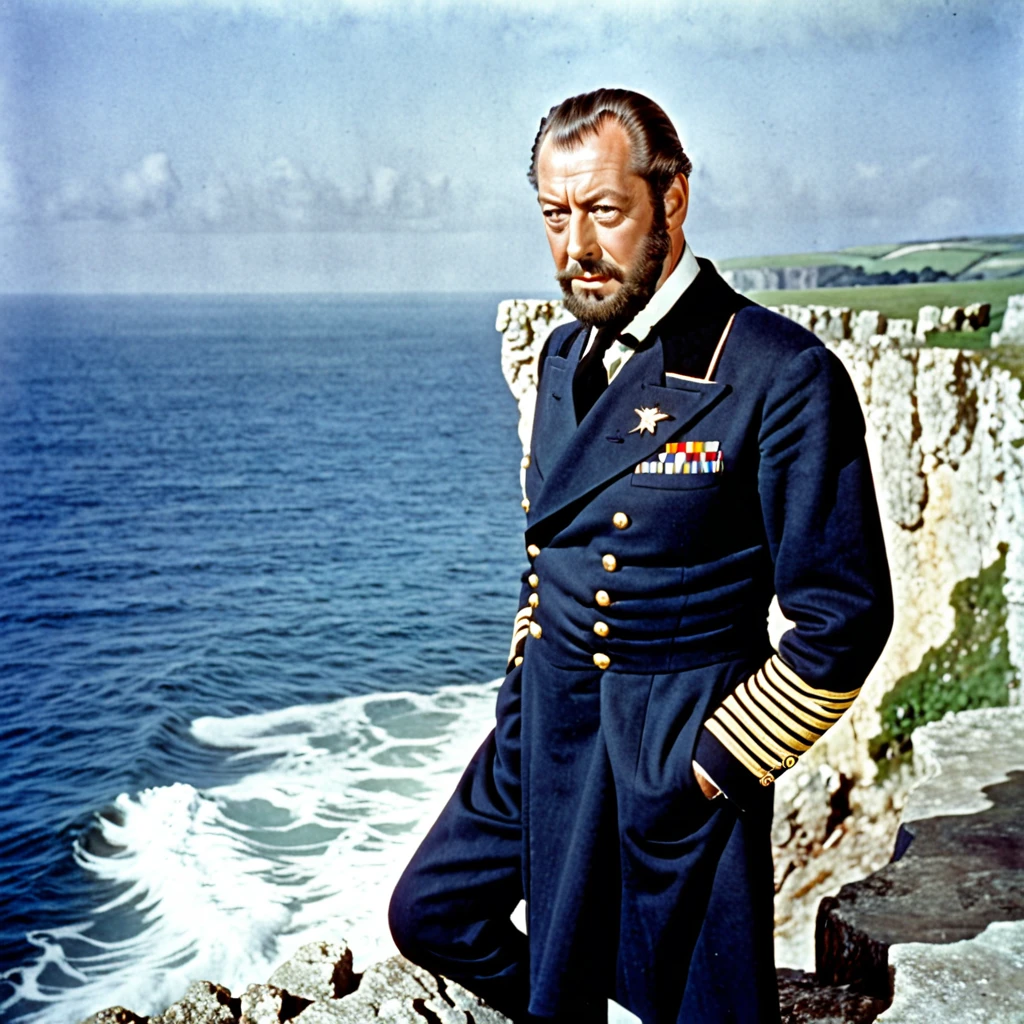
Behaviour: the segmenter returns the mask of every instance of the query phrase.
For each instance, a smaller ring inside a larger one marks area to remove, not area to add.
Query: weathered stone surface
[[[249,986],[241,997],[241,1024],[279,1024],[284,1021],[288,1021],[295,1017],[309,1004],[309,1000],[291,994],[284,990],[272,985],[253,984]]]
[[[891,1007],[877,1018],[880,1024],[933,1024],[945,1021],[961,1024],[1020,1024],[1024,1019],[1024,922],[993,923],[975,938],[940,946],[915,943],[895,946],[889,951],[894,980],[894,997]]]
[[[146,1024],[148,1018],[139,1016],[121,1006],[114,1006],[100,1011],[80,1023],[83,1024]]]
[[[936,963],[956,958],[948,944],[974,939],[995,922],[1024,921],[1024,707],[966,711],[920,728],[915,734],[915,750],[924,778],[908,799],[893,862],[866,879],[843,887],[837,897],[822,900],[817,921],[817,974],[829,984],[853,983],[882,996],[890,989],[891,947],[912,943],[940,943],[928,956]],[[906,954],[921,963],[923,954]]]
[[[814,975],[799,971],[782,969],[778,973],[780,1005],[782,1024],[870,1024],[887,1004],[885,1000],[858,992],[847,986],[829,986],[821,984]]]
[[[1000,331],[993,333],[991,341],[993,346],[1006,345],[1024,345],[1024,295],[1015,295],[1009,297],[1006,311]]]
[[[189,986],[183,999],[173,1004],[160,1014],[150,1018],[149,1024],[235,1024],[239,1017],[240,1007],[238,999],[233,999],[229,990],[222,986],[206,981],[196,981]]]
[[[507,1024],[507,1019],[460,986],[431,974],[398,955],[369,967],[361,977],[356,991],[342,999],[313,1003],[294,1019],[301,1024],[357,1024],[364,1021],[387,1021],[396,1024],[423,1024],[426,1020],[434,1024]]]
[[[313,1001],[340,998],[353,988],[352,953],[345,943],[314,942],[303,946],[271,975],[269,984],[303,999]]]

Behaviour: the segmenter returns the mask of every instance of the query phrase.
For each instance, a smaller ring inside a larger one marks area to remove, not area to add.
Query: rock
[[[933,1024],[938,1021],[954,1021],[958,1024],[1020,1024],[1024,1017],[1024,922],[992,923],[976,938],[939,946],[917,943],[893,946],[890,951],[890,962],[894,975],[894,997],[891,1007],[877,1018],[880,1024]]]
[[[196,981],[189,986],[183,999],[173,1004],[160,1014],[150,1018],[149,1024],[236,1024],[240,1011],[239,1000],[233,999],[229,990],[222,986],[206,981]]]
[[[1024,295],[1015,295],[1009,297],[1000,331],[992,334],[992,346],[1007,345],[1024,345]]]
[[[924,344],[928,333],[939,329],[941,317],[941,311],[939,307],[935,306],[924,306],[919,309],[917,324],[915,334],[919,343]]]
[[[943,308],[940,319],[940,323],[939,330],[945,332],[955,332],[960,330],[963,325],[965,317],[964,308],[955,306],[948,306]]]
[[[883,997],[890,989],[890,948],[901,944],[943,943],[928,955],[935,962],[953,963],[956,955],[947,945],[974,939],[995,922],[1024,921],[1024,707],[965,711],[916,730],[914,746],[926,772],[923,782],[910,794],[892,863],[866,879],[843,887],[836,898],[825,898],[820,905],[816,933],[817,976],[829,984],[855,983],[866,991]],[[925,954],[907,953],[913,962]]]
[[[990,313],[991,307],[989,303],[973,303],[965,308],[965,321],[962,329],[967,330],[977,330],[989,326],[990,320]]]
[[[284,1021],[289,1021],[299,1014],[311,1001],[292,994],[273,985],[254,985],[249,986],[241,997],[241,1024],[279,1024]]]
[[[269,985],[285,990],[292,995],[312,1002],[340,998],[353,989],[352,953],[345,943],[314,942],[303,946],[287,961],[275,970],[269,980]]]
[[[382,1019],[423,1024],[424,1018],[443,1024],[506,1024],[507,1018],[489,1007],[476,996],[454,983],[433,974],[396,955],[367,969],[360,979],[358,988],[354,994],[340,1001],[339,1009],[364,1015],[347,1017],[345,1021]],[[308,1009],[296,1019],[307,1024]]]
[[[886,330],[886,318],[884,314],[874,310],[862,310],[855,315],[852,330],[852,338],[854,342],[862,344],[868,342],[874,335],[884,335]]]
[[[782,1024],[869,1024],[886,1005],[886,1001],[853,990],[848,986],[834,987],[821,984],[814,975],[792,970],[783,969],[778,972],[780,1007]]]
[[[100,1011],[80,1023],[83,1024],[146,1024],[149,1018],[139,1016],[121,1006],[114,1006]]]

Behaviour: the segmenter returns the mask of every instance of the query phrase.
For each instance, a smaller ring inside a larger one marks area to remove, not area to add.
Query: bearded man
[[[516,1020],[605,1020],[610,997],[649,1024],[761,1024],[780,1020],[773,955],[773,879],[769,836],[774,782],[844,713],[883,648],[893,621],[891,589],[858,401],[842,365],[812,334],[731,291],[708,261],[695,259],[684,237],[691,165],[666,114],[648,98],[624,90],[604,89],[565,100],[540,123],[530,170],[566,305],[578,321],[553,331],[542,354],[531,452],[526,458],[526,568],[506,677],[498,695],[496,725],[402,877],[392,901],[390,919],[397,945],[409,959],[466,985]],[[767,611],[774,594],[791,625],[774,651],[767,634]],[[508,919],[521,899],[527,902],[528,939]]]

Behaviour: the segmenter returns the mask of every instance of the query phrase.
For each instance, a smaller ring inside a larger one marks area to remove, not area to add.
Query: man
[[[579,320],[553,332],[542,355],[531,453],[525,461],[528,559],[507,676],[499,692],[496,725],[401,879],[392,901],[390,924],[406,956],[473,989],[516,1020],[600,1021],[610,996],[649,1024],[779,1021],[773,956],[772,785],[850,705],[888,637],[892,613],[890,585],[858,403],[845,370],[812,334],[733,293],[707,261],[695,259],[684,237],[690,164],[664,111],[644,96],[622,90],[601,90],[564,101],[541,122],[530,170],[567,307]],[[773,592],[793,625],[772,650],[765,620]],[[509,915],[523,897],[528,905],[528,940],[511,925]]]

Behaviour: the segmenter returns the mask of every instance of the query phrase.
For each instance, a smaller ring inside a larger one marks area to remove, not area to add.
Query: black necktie
[[[603,326],[598,331],[593,344],[580,360],[573,378],[573,397],[577,423],[581,422],[608,385],[607,371],[603,363],[603,357],[617,336],[616,331]]]
[[[577,423],[580,423],[608,386],[608,372],[603,361],[605,355],[612,344],[618,339],[633,348],[637,345],[635,338],[627,334],[620,335],[614,328],[602,327],[598,331],[593,344],[580,360],[573,378],[573,397]]]

